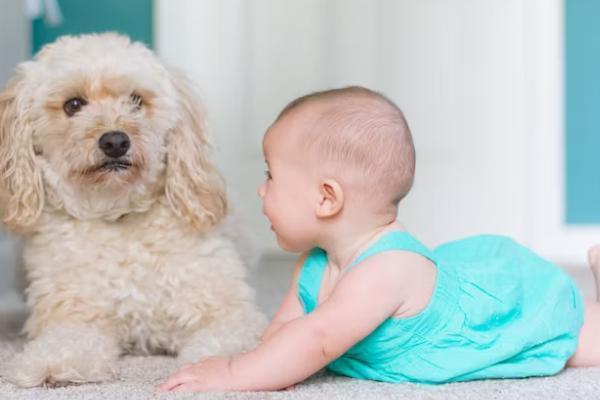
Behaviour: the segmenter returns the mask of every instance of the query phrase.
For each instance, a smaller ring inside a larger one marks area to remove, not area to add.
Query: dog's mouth
[[[131,182],[139,178],[142,166],[140,164],[132,162],[133,160],[123,158],[119,159],[106,159],[97,164],[80,169],[70,171],[69,176],[75,179],[82,179],[87,180],[91,183],[108,182],[121,182],[124,178],[127,182]]]
[[[111,172],[130,169],[132,165],[130,161],[122,159],[117,159],[115,160],[108,160],[101,164],[97,169],[99,171],[104,171]]]

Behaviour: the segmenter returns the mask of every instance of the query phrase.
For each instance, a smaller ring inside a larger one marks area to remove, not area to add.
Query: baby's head
[[[274,183],[277,179],[277,166],[271,163],[279,163],[288,167],[290,174],[282,179],[295,182],[289,190],[304,190],[295,196],[314,196],[322,200],[330,194],[337,198],[329,202],[331,215],[324,210],[321,216],[318,212],[316,217],[336,215],[342,210],[359,210],[366,214],[395,218],[398,203],[409,191],[413,182],[415,163],[415,153],[410,130],[401,111],[392,101],[380,94],[362,87],[349,87],[314,93],[298,98],[286,106],[266,133],[263,144],[267,163],[273,174]],[[268,187],[261,187],[263,191]]]

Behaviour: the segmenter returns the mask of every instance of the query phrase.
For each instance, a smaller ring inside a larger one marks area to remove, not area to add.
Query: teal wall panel
[[[566,165],[565,184],[566,224],[600,224],[600,0],[565,0],[565,147]]]
[[[56,27],[48,26],[41,18],[34,21],[32,28],[32,50],[35,54],[44,44],[54,41],[57,37],[67,34],[75,34],[95,32],[114,31],[129,35],[133,40],[145,42],[149,47],[153,47],[153,11],[152,0],[58,0],[64,19],[63,23]]]

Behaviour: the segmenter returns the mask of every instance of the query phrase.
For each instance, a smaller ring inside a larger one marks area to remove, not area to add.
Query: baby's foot
[[[596,298],[599,303],[600,301],[600,243],[588,249],[588,261],[592,272],[594,277],[596,289]]]
[[[597,244],[589,249],[588,252],[588,260],[590,267],[595,275],[598,276],[597,274],[600,272],[600,244]]]

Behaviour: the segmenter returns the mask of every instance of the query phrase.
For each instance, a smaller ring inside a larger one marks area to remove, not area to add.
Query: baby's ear
[[[316,214],[318,218],[330,218],[340,213],[343,208],[345,199],[342,187],[335,179],[328,179],[319,183],[319,200],[316,209]]]
[[[23,78],[19,75],[10,81],[5,91],[0,94],[0,214],[2,221],[8,229],[17,232],[23,232],[33,225],[41,213],[44,201],[44,195],[41,170],[35,165],[35,156],[32,141],[32,129],[26,117],[26,112],[20,109],[18,102],[19,90]]]
[[[173,71],[172,81],[178,96],[180,115],[176,128],[170,133],[167,155],[167,164],[166,197],[174,213],[195,228],[201,231],[209,229],[218,223],[225,217],[227,210],[227,203],[224,184],[222,179],[210,158],[210,148],[205,128],[202,109],[195,95],[191,89],[191,83],[180,74]]]

